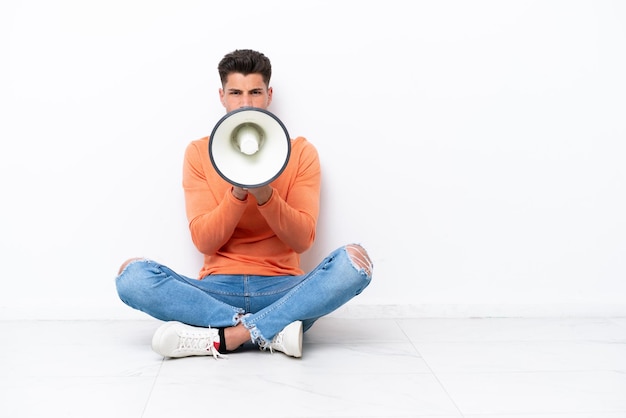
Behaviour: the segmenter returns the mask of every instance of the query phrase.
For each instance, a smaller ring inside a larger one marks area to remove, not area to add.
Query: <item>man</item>
[[[197,279],[185,277],[154,261],[140,258],[128,259],[120,268],[116,281],[119,296],[127,305],[167,322],[158,328],[152,340],[152,350],[165,357],[181,357],[197,355],[221,356],[251,341],[264,350],[279,351],[293,357],[302,357],[302,333],[310,328],[317,319],[333,311],[363,291],[371,281],[372,263],[365,249],[357,244],[349,244],[334,251],[307,275],[300,267],[300,254],[310,248],[314,241],[319,210],[320,182],[320,166],[317,151],[304,137],[292,138],[289,162],[279,177],[268,185],[249,189],[233,186],[221,177],[212,166],[208,152],[209,137],[191,142],[185,152],[183,174],[186,208],[192,240],[205,259]],[[270,87],[271,63],[264,54],[251,50],[237,50],[225,55],[217,66],[222,86],[219,90],[219,97],[227,112],[244,107],[269,108],[274,90]]]

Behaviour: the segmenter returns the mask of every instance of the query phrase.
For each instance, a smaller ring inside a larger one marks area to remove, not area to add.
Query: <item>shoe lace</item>
[[[199,350],[206,351],[210,352],[214,359],[223,358],[228,358],[228,356],[223,354],[219,352],[215,345],[216,342],[219,343],[219,338],[203,336],[189,335],[179,337],[179,350],[191,350],[195,351]]]
[[[283,343],[283,340],[284,334],[282,331],[275,335],[275,336],[271,341],[270,343],[263,346],[261,347],[264,351],[269,349],[270,353],[274,353],[274,347],[282,347]]]

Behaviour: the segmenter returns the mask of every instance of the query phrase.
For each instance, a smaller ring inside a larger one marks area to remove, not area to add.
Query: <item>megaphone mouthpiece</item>
[[[275,180],[285,169],[290,156],[291,142],[289,135],[285,127],[277,117],[265,109],[250,107],[245,107],[230,112],[220,119],[211,133],[208,150],[212,165],[222,178],[233,185],[244,188],[252,188],[264,186]]]
[[[253,155],[259,151],[262,139],[262,133],[254,126],[250,124],[243,124],[236,129],[233,133],[233,141],[237,149],[244,154],[249,155]]]

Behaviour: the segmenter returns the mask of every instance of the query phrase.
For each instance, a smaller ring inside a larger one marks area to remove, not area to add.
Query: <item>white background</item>
[[[307,270],[336,246],[355,241],[367,246],[376,265],[373,285],[341,311],[349,314],[447,316],[626,315],[626,76],[626,3],[619,1],[240,1],[114,1],[8,0],[0,4],[0,258],[0,318],[123,318],[143,315],[121,304],[113,280],[122,261],[135,255],[153,258],[195,278],[202,260],[189,239],[181,185],[182,158],[187,143],[208,134],[224,112],[218,100],[217,62],[235,48],[255,48],[269,55],[274,67],[274,103],[270,109],[282,119],[292,136],[305,136],[319,149],[323,170],[323,205],[316,244],[303,258]]]

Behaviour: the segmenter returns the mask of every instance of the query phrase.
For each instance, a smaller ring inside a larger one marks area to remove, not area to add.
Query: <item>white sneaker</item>
[[[211,355],[215,358],[222,357],[227,357],[218,352],[220,341],[218,329],[198,327],[187,325],[176,321],[172,321],[164,324],[157,329],[152,339],[152,350],[165,357],[171,357],[175,358],[191,356],[202,356]]]
[[[269,345],[270,352],[277,351],[283,352],[286,355],[298,358],[302,357],[302,343],[303,329],[301,321],[294,321],[286,327],[273,338]]]

